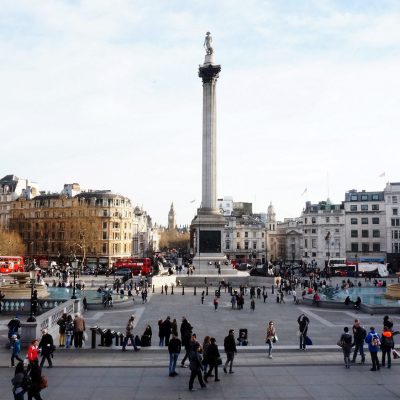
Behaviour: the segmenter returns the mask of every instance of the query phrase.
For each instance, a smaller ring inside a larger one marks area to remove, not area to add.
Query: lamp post
[[[30,307],[30,315],[28,319],[27,318],[27,322],[36,322],[36,319],[33,312],[33,302],[38,299],[34,299],[34,290],[36,278],[36,269],[33,262],[29,271],[31,288]]]
[[[75,299],[77,298],[75,292],[76,288],[75,285],[76,277],[76,273],[78,266],[78,260],[75,258],[71,263],[71,264],[73,271],[73,293],[71,297],[71,299]]]

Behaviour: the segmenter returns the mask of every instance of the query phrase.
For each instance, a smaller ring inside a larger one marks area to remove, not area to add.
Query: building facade
[[[383,191],[370,192],[351,190],[345,194],[344,209],[345,207],[345,223],[346,259],[361,262],[373,261],[374,262],[384,262],[386,258],[387,222],[386,217],[386,205]]]
[[[346,253],[345,220],[345,210],[343,204],[332,204],[329,199],[326,201],[322,201],[316,204],[307,201],[301,217],[303,226],[303,249],[302,260],[308,264],[316,260],[318,267],[323,268],[330,257],[345,257]]]
[[[81,260],[84,264],[111,267],[114,261],[120,257],[128,257],[132,254],[133,212],[130,200],[123,196],[115,194],[108,190],[101,190],[81,192],[73,196],[68,196],[68,184],[62,193],[50,194],[42,193],[32,199],[27,199],[22,196],[13,202],[10,212],[10,228],[19,232],[27,247],[27,256],[31,258],[53,260],[61,263],[69,261],[75,256]]]
[[[9,229],[9,225],[10,211],[12,202],[19,198],[21,196],[25,197],[26,199],[30,199],[34,197],[39,194],[38,186],[36,183],[28,181],[27,179],[22,179],[17,177],[13,175],[5,175],[0,181],[0,229],[7,230]]]
[[[387,183],[384,191],[386,215],[386,240],[387,262],[391,264],[393,270],[400,271],[400,181],[395,183]]]

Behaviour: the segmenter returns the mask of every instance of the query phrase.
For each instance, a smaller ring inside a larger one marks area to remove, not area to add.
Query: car
[[[249,272],[251,276],[269,276],[267,267],[260,266],[259,267],[255,267],[251,268],[250,272]]]
[[[132,275],[132,271],[128,268],[119,268],[121,269],[117,269],[114,271],[114,275],[117,276],[128,277],[129,279]]]

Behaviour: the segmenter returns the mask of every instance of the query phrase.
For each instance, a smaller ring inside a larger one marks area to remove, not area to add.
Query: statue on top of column
[[[203,45],[206,50],[206,54],[209,55],[213,54],[214,51],[212,46],[212,38],[210,32],[207,32],[206,35],[205,40]]]

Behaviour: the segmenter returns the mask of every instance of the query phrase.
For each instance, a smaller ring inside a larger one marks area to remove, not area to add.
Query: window
[[[368,224],[368,218],[361,218],[361,224]]]
[[[107,239],[107,232],[103,232],[102,235],[102,239],[105,240]]]
[[[107,210],[103,210],[103,216],[107,216],[108,215]],[[104,251],[103,252],[104,254]]]
[[[304,257],[308,257],[308,252],[304,252]]]
[[[240,243],[237,243],[237,247],[236,247],[239,251],[240,249]]]
[[[366,204],[362,204],[361,207],[361,211],[368,211],[368,205]]]
[[[350,201],[357,201],[358,200],[358,196],[356,195],[351,195],[350,197]]]
[[[312,239],[312,248],[316,248],[316,239]]]
[[[373,217],[372,220],[372,224],[379,224],[379,218],[377,217]]]
[[[248,238],[248,232],[245,232],[245,238]]]
[[[316,222],[316,218],[314,217],[312,217],[312,224],[315,224]]]
[[[247,241],[245,241],[244,245],[244,249],[247,250],[249,249],[249,242]]]
[[[358,237],[358,231],[356,230],[351,230],[351,237],[355,238]]]
[[[363,194],[362,196],[361,194],[361,201],[368,201],[368,195]]]
[[[226,236],[225,234],[226,238],[228,238],[230,237],[230,233],[228,232],[226,232]]]
[[[305,218],[304,223],[307,224],[307,218]]]
[[[357,225],[358,223],[358,219],[356,218],[351,218],[351,224],[353,225]]]
[[[379,209],[379,204],[373,204],[372,207],[373,212],[374,211],[378,211]]]
[[[350,211],[354,212],[357,211],[357,205],[351,205],[350,207]]]
[[[265,233],[263,231],[262,233],[262,238],[266,237],[265,236]]]
[[[305,239],[304,242],[304,247],[307,248],[308,248],[308,239]]]
[[[393,231],[392,232],[392,239],[398,239],[400,236],[400,231],[396,230],[395,230]]]
[[[103,223],[103,229],[107,229],[107,223],[105,220]]]
[[[380,243],[373,243],[373,251],[376,252],[380,252]]]
[[[105,254],[107,253],[107,244],[105,243],[103,243],[102,249],[102,253]]]
[[[378,230],[373,230],[372,233],[372,237],[377,238],[381,237],[380,236],[380,231]]]
[[[391,221],[391,226],[400,226],[400,218],[392,218]]]
[[[371,199],[375,201],[378,200],[379,200],[379,195],[377,194],[373,194],[371,197]]]
[[[316,252],[312,252],[311,255],[312,257],[316,257]]]
[[[362,237],[364,238],[368,238],[369,236],[369,231],[367,230],[362,230]]]
[[[312,229],[311,232],[312,234],[316,234],[316,229]]]
[[[369,252],[369,243],[362,243],[362,252],[367,253],[365,252]]]
[[[400,247],[400,243],[392,243],[392,253],[399,253]]]
[[[339,229],[337,227],[335,230],[335,233],[339,233]]]
[[[257,242],[253,242],[253,250],[256,250],[257,248]]]
[[[351,243],[351,251],[354,252],[358,252],[358,243]]]
[[[237,232],[237,238],[240,238],[240,232]]]
[[[392,214],[397,216],[398,214],[398,209],[397,208],[393,208],[392,210]]]
[[[392,202],[393,204],[397,204],[398,202],[397,196],[392,196]]]
[[[230,241],[226,241],[225,245],[225,249],[228,250],[230,249]]]

